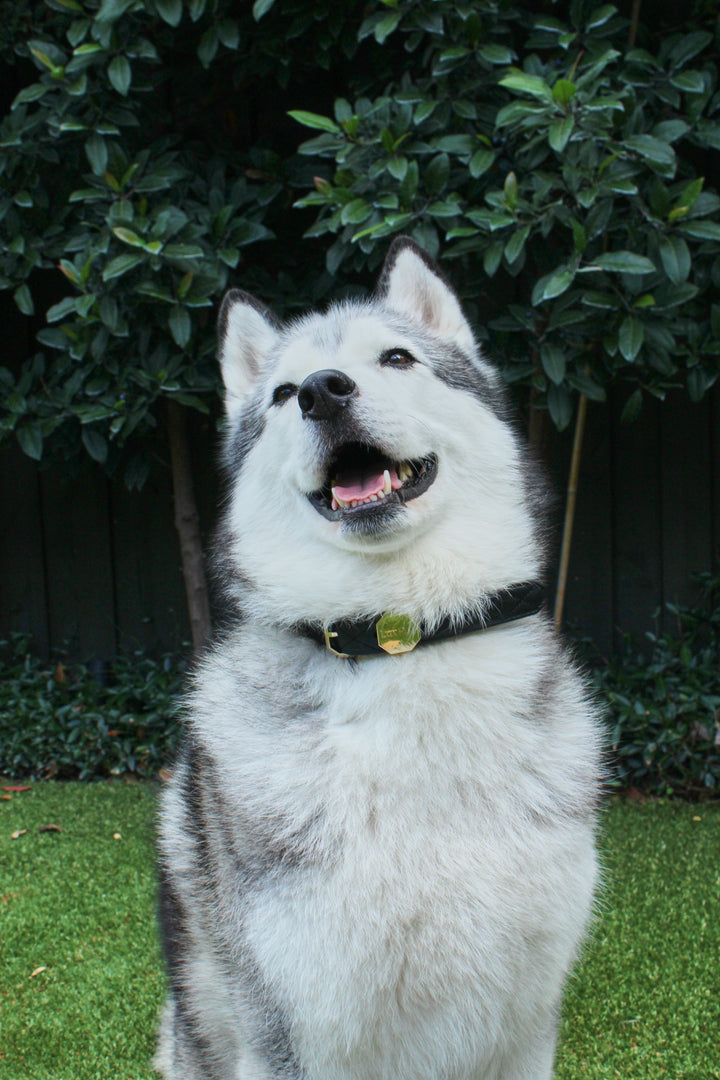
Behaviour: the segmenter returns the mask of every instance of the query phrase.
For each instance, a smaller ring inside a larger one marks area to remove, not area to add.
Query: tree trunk
[[[209,599],[197,508],[192,477],[190,451],[187,430],[187,420],[185,408],[170,398],[167,405],[167,421],[171,458],[176,529],[179,537],[183,571],[194,652],[198,653],[209,638],[211,625]]]

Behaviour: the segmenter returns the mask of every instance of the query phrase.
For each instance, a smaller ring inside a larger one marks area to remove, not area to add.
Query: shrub
[[[675,621],[673,631],[647,634],[644,650],[629,636],[624,651],[594,671],[594,682],[599,695],[608,704],[614,765],[614,784],[619,787],[635,787],[649,793],[697,798],[720,795],[720,579],[702,574],[702,599],[697,607],[666,606]]]
[[[182,686],[184,664],[169,656],[158,662],[138,653],[115,660],[104,686],[85,665],[48,664],[28,654],[26,638],[18,637],[10,645],[10,658],[0,666],[0,773],[13,777],[27,776],[88,779],[134,773],[141,776],[153,775],[173,757],[180,735],[176,702]]]
[[[624,419],[635,418],[647,393],[663,398],[670,387],[684,384],[691,399],[700,400],[719,375],[720,305],[714,304],[720,279],[720,198],[704,178],[718,175],[714,159],[720,144],[716,25],[708,8],[690,3],[682,21],[650,4],[636,4],[630,21],[613,5],[580,0],[555,5],[435,2],[375,0],[359,32],[388,49],[388,79],[357,96],[337,99],[333,117],[294,111],[293,116],[316,133],[299,151],[318,160],[315,187],[300,203],[315,208],[318,218],[306,235],[336,237],[327,255],[328,269],[378,264],[393,233],[406,232],[442,260],[456,260],[465,302],[484,331],[508,381],[531,387],[534,404],[547,410],[557,429],[569,425],[578,393],[602,402],[610,384],[627,385]]]

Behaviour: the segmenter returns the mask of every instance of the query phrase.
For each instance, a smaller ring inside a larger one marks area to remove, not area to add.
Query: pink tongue
[[[380,493],[385,487],[384,473],[374,474],[364,477],[352,478],[352,482],[344,484],[336,484],[333,489],[335,496],[339,498],[344,502],[359,501]],[[398,490],[402,485],[395,469],[390,469],[389,472],[392,490]]]

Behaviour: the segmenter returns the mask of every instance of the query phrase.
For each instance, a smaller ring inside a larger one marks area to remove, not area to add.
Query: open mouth
[[[437,473],[437,458],[433,454],[421,459],[396,461],[390,458],[377,448],[359,443],[350,443],[341,447],[329,464],[325,486],[308,496],[315,509],[324,516],[332,520],[347,516],[381,512],[388,508],[404,503],[424,493],[434,481]]]

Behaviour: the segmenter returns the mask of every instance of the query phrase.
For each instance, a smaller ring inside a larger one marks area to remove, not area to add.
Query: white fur
[[[242,865],[264,856],[257,832],[234,822],[271,828],[274,845],[309,838],[301,869],[280,868],[236,895],[230,890],[214,900],[218,932],[238,975],[212,968],[199,935],[187,972],[195,1009],[217,1047],[217,1075],[230,1080],[270,1080],[285,1075],[310,1080],[550,1080],[561,991],[589,920],[596,877],[594,806],[600,754],[600,732],[580,681],[543,615],[419,648],[404,656],[342,661],[288,629],[295,620],[330,620],[386,610],[404,611],[429,621],[479,604],[492,591],[538,576],[543,563],[530,510],[522,447],[507,424],[477,398],[436,378],[423,349],[431,334],[461,348],[482,365],[455,297],[410,248],[397,256],[384,300],[371,308],[340,307],[302,321],[254,353],[255,382],[243,386],[228,372],[233,400],[261,392],[268,409],[264,429],[233,482],[228,517],[232,558],[250,579],[241,596],[251,620],[227,637],[202,664],[191,703],[193,734],[210,755],[222,784],[235,857]],[[318,514],[306,497],[322,483],[316,435],[294,401],[271,406],[272,388],[325,368],[340,369],[358,384],[357,416],[397,460],[437,454],[438,478],[384,537],[357,536]],[[254,1001],[242,975],[243,959],[251,956],[287,1021],[298,1072],[273,1072],[251,1047]],[[193,861],[178,784],[165,795],[160,852],[188,909],[197,904]],[[201,1072],[174,1068],[168,1020],[158,1061],[169,1080],[199,1080]],[[377,355],[393,346],[411,349],[418,362],[411,371],[380,367]],[[261,342],[250,305],[242,305],[231,327]],[[424,312],[417,333],[400,331],[393,311],[409,321],[414,305]]]

